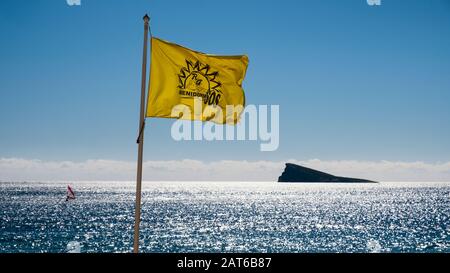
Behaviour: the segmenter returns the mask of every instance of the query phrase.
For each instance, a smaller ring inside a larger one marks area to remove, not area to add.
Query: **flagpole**
[[[146,79],[147,57],[148,32],[149,28],[149,17],[147,14],[143,17],[144,23],[144,39],[143,52],[142,67],[141,90],[140,113],[139,131],[139,135],[137,140],[138,146],[137,174],[136,181],[136,193],[135,216],[134,237],[133,252],[138,254],[139,250],[139,231],[141,216],[141,199],[142,177],[142,172],[143,150],[144,140],[145,118],[145,97]]]

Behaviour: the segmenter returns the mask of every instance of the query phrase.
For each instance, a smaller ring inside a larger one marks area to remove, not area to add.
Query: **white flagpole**
[[[139,250],[139,231],[141,216],[141,199],[142,171],[143,151],[144,139],[145,117],[145,98],[146,78],[147,56],[148,33],[150,17],[146,14],[143,18],[144,22],[144,39],[143,52],[142,67],[141,90],[140,115],[139,130],[139,135],[137,140],[138,146],[137,176],[136,181],[136,194],[135,215],[134,238],[133,252],[138,254]]]

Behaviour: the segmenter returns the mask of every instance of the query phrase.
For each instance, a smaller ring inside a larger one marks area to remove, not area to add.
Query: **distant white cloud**
[[[337,175],[344,176],[364,178],[380,181],[450,181],[450,162],[440,163],[410,162],[376,161],[325,161],[316,159],[301,161],[297,160],[277,161],[230,161],[226,160],[209,162],[185,159],[186,160],[162,161],[145,161],[143,167],[144,180],[161,181],[276,181],[283,170],[286,162],[290,162]],[[13,158],[0,158],[0,181],[47,181],[59,180],[63,181],[84,180],[104,180],[117,181],[134,180],[136,176],[136,162],[108,160],[89,160],[81,162],[65,161],[48,161]]]

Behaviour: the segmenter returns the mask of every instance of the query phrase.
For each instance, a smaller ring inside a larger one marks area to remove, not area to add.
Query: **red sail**
[[[68,185],[67,192],[67,199],[75,199],[75,194],[71,187]]]

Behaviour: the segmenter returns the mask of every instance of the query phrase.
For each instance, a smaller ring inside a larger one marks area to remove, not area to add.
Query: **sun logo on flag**
[[[222,84],[215,78],[219,75],[217,71],[213,72],[210,71],[210,65],[200,63],[199,61],[193,62],[189,60],[186,60],[186,67],[182,67],[179,75],[178,73],[179,81],[180,94],[184,97],[201,97],[204,103],[210,105],[215,105],[219,104],[222,92],[218,89]]]

